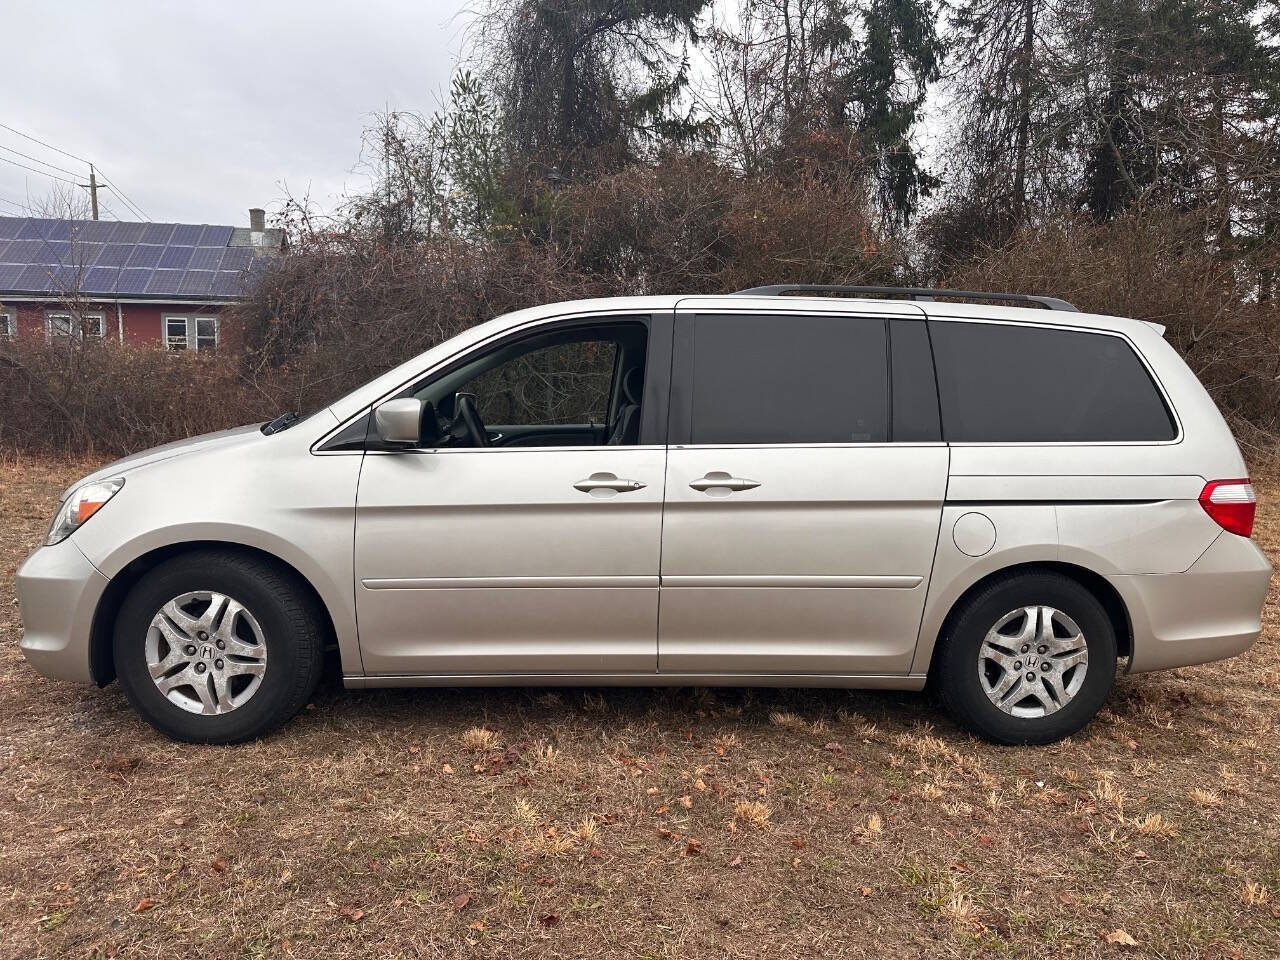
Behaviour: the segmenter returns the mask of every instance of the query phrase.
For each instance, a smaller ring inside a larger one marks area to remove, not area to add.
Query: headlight
[[[85,484],[73,491],[61,505],[56,514],[45,542],[46,547],[59,543],[80,527],[115,495],[124,486],[124,478],[117,477]]]

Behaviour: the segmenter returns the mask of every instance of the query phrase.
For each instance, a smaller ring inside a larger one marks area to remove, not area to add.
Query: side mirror
[[[421,422],[423,403],[415,398],[401,398],[387,401],[375,408],[374,415],[376,430],[379,438],[388,444],[418,446],[420,442]]]

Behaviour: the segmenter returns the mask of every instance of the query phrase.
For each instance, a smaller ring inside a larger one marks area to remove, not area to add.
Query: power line
[[[20,211],[25,213],[26,208],[21,205],[6,198],[0,196],[0,202]]]
[[[23,158],[72,176],[79,177],[78,173],[50,163],[7,146],[0,144],[0,150],[4,150]]]
[[[0,122],[0,129],[3,129],[69,158],[85,164],[92,164],[86,159],[78,156],[37,138],[4,124]],[[132,212],[144,220],[151,221],[150,217],[119,188],[105,176],[101,168],[97,167],[97,172],[108,187],[115,192]],[[0,147],[25,158],[78,178],[78,174],[73,172],[19,152],[7,147]]]
[[[151,221],[150,217],[107,177],[99,166],[96,170],[106,185],[121,198],[124,203],[136,214],[145,220]]]
[[[77,187],[82,186],[75,181],[70,180],[45,172],[10,159],[6,157],[0,157],[0,161],[7,162],[26,170],[51,179]]]
[[[82,163],[88,164],[90,161],[70,153],[44,141],[38,139],[15,129],[4,124],[0,123],[0,128],[7,130],[17,135],[54,151]]]

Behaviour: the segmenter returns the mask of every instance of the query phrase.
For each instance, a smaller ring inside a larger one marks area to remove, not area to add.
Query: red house
[[[0,339],[26,337],[98,339],[115,338],[122,343],[151,344],[170,350],[204,350],[216,347],[224,337],[220,313],[225,307],[243,298],[266,259],[284,250],[284,231],[266,228],[264,210],[251,208],[249,228],[215,225],[0,217]]]

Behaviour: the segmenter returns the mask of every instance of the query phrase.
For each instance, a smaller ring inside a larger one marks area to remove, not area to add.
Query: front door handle
[[[573,484],[574,488],[580,491],[588,493],[596,497],[606,497],[617,493],[634,491],[644,488],[646,484],[639,481],[619,478],[612,472],[597,472],[584,479]]]
[[[701,478],[691,481],[689,486],[694,489],[700,491],[723,490],[731,492],[751,489],[761,485],[759,481],[743,478],[734,477],[724,471],[711,471]]]

